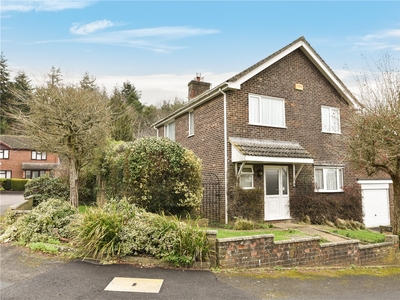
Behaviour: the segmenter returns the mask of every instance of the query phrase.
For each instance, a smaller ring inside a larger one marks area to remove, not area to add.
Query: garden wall
[[[387,237],[386,242],[377,244],[365,245],[361,245],[358,240],[350,240],[346,241],[320,244],[320,237],[315,237],[305,238],[294,240],[274,242],[274,235],[260,235],[248,237],[217,239],[216,245],[216,249],[218,264],[220,268],[247,267],[271,267],[275,266],[288,267],[305,266],[309,267],[314,266],[337,266],[356,265],[360,266],[376,264],[392,264],[396,263],[396,254],[399,248],[399,237],[392,235]]]

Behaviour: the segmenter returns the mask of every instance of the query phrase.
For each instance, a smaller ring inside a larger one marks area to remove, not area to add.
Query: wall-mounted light
[[[258,177],[262,177],[263,173],[263,170],[261,169],[257,171],[257,175]]]

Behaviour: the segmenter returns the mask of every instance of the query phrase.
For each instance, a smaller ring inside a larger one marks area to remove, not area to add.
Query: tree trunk
[[[78,171],[76,167],[76,163],[75,160],[71,159],[69,161],[69,173],[70,193],[70,201],[71,205],[77,208],[78,208],[79,204],[78,193]]]
[[[393,214],[394,218],[392,221],[393,230],[393,234],[400,235],[400,185],[400,176],[396,177],[392,176],[393,186],[393,194],[394,210]]]

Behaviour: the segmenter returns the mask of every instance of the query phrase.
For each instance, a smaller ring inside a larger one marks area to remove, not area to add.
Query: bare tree
[[[79,203],[78,194],[78,183],[79,173],[82,168],[92,160],[95,148],[100,147],[104,144],[109,135],[109,120],[110,118],[108,100],[104,95],[99,92],[94,90],[81,88],[71,85],[58,86],[46,85],[47,86],[37,88],[31,97],[25,97],[20,92],[17,96],[30,108],[28,114],[21,111],[15,111],[14,114],[21,125],[23,134],[30,136],[38,150],[56,153],[67,159],[69,167],[70,197],[71,204],[77,207]]]
[[[351,122],[351,132],[349,140],[349,156],[354,165],[360,168],[364,168],[370,176],[378,172],[383,172],[389,175],[393,182],[394,196],[394,219],[392,220],[393,230],[394,234],[399,234],[400,226],[400,71],[394,60],[389,55],[384,55],[381,60],[375,63],[375,68],[370,67],[360,75],[356,77],[360,92],[359,99],[362,106],[360,110],[352,115]]]

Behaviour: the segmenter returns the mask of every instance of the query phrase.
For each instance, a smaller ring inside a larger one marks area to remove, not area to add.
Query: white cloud
[[[400,29],[390,29],[384,30],[374,33],[369,34],[359,38],[357,40],[354,44],[354,48],[359,49],[359,48],[373,50],[387,50],[400,51]]]
[[[89,23],[81,25],[82,24],[75,23],[71,26],[70,31],[71,33],[79,35],[85,35],[103,29],[115,26],[115,25],[112,21],[106,20],[100,20]]]
[[[6,0],[2,0],[1,9],[2,12],[13,11],[21,12],[38,11],[59,11],[69,9],[80,9],[92,5],[97,1],[85,0],[72,0],[66,1],[44,0],[24,1]]]

